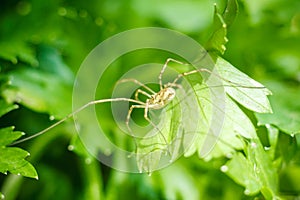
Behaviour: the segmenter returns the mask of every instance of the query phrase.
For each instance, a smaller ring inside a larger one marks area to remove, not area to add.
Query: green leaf
[[[207,161],[214,157],[229,156],[238,149],[243,149],[245,145],[242,139],[241,141],[241,136],[247,138],[254,138],[256,134],[255,133],[255,129],[253,125],[247,116],[236,104],[232,99],[227,96],[224,97],[225,102],[224,106],[225,110],[222,110],[223,106],[217,104],[212,102],[213,97],[214,93],[210,91],[209,86],[204,84],[200,85],[194,86],[196,93],[201,110],[200,119],[207,119],[205,120],[201,120],[197,132],[199,133],[192,144],[189,150],[185,152],[185,156],[190,156],[198,150],[199,157],[204,157]],[[214,121],[218,121],[223,124],[219,132],[211,132],[210,128],[214,125]],[[217,114],[214,113],[214,109],[218,110]],[[206,147],[208,143],[212,143],[210,145]],[[209,142],[211,139],[213,142]]]
[[[14,104],[10,104],[5,101],[6,100],[0,99],[0,117],[9,112],[13,110],[18,108],[18,105]]]
[[[175,91],[179,101],[174,101],[165,108],[161,115],[160,123],[148,133],[148,136],[153,136],[141,140],[138,146],[137,152],[137,160],[140,171],[145,171],[150,172],[159,167],[161,159],[163,161],[167,149],[171,161],[173,161],[183,152],[178,149],[183,148],[185,156],[190,156],[197,152],[200,158],[204,158],[209,160],[215,157],[226,156],[231,156],[237,150],[246,148],[243,138],[252,139],[257,137],[255,129],[252,123],[248,117],[239,107],[236,103],[237,102],[250,110],[258,112],[270,112],[271,108],[267,97],[271,92],[262,85],[236,69],[225,60],[218,58],[215,69],[206,80],[201,83],[193,80],[194,84],[189,87],[185,82],[182,85],[184,89]]]
[[[50,48],[42,48],[43,50],[39,56],[40,60],[40,67],[36,68],[24,67],[14,70],[7,74],[7,76],[10,81],[10,87],[4,90],[3,93],[4,98],[10,103],[14,102],[18,102],[33,110],[40,112],[47,112],[51,115],[57,118],[61,118],[71,112],[71,95],[73,80],[73,74],[63,62],[57,51],[54,51]]]
[[[162,187],[164,188],[163,192],[166,199],[200,199],[200,195],[197,186],[194,181],[193,176],[187,172],[189,171],[183,167],[179,165],[173,165],[161,171],[160,170],[159,174],[161,177]],[[173,175],[176,174],[176,176]]]
[[[227,34],[227,26],[222,16],[219,12],[215,3],[214,20],[213,28],[215,30],[213,31],[212,35],[208,41],[205,48],[209,51],[217,52],[223,55],[226,49],[225,45],[228,41]]]
[[[235,20],[237,16],[239,11],[238,4],[237,0],[228,0],[227,3],[226,7],[222,15],[225,22],[227,26],[227,28],[231,26]]]
[[[226,163],[226,174],[238,183],[245,187],[245,194],[250,195],[256,194],[260,191],[266,199],[272,199],[276,198],[278,183],[278,179],[275,167],[273,166],[272,161],[270,157],[263,147],[259,140],[260,139],[252,139],[248,145],[247,144],[246,156],[240,153],[235,154],[231,160]]]
[[[232,24],[236,17],[238,12],[238,5],[236,0],[228,0],[225,8],[223,12],[222,13],[218,10],[217,5],[216,3],[215,5],[214,18],[213,27],[213,31],[212,35],[208,41],[206,45],[206,50],[216,52],[220,54],[224,54],[226,48],[225,46],[228,41],[227,35],[227,31],[228,27]]]
[[[257,119],[259,125],[272,124],[282,131],[292,136],[300,133],[300,102],[296,99],[300,99],[299,86],[294,88],[279,82],[269,82],[268,85],[273,90],[277,92],[270,99],[274,112],[273,114],[256,114]]]
[[[0,172],[6,174],[7,172],[8,171],[14,174],[20,175],[32,178],[38,179],[38,177],[37,173],[35,169],[29,162],[24,159],[30,155],[27,151],[26,151],[16,147],[6,147],[6,144],[7,145],[24,135],[25,134],[21,132],[17,132],[13,131],[13,127],[10,127],[1,129],[0,130]]]
[[[13,131],[14,129],[14,127],[8,127],[0,129],[1,138],[0,142],[0,146],[4,147],[5,146],[10,144],[17,139],[24,135],[24,133],[23,132],[19,132]]]
[[[261,187],[260,183],[259,182],[255,176],[255,172],[254,167],[250,161],[241,153],[238,153],[233,156],[231,160],[227,162],[224,168],[227,169],[228,167],[228,171],[226,171],[226,174],[230,177],[237,183],[244,186],[246,190],[245,189],[245,194],[250,195],[252,195],[258,193]]]
[[[17,64],[19,62],[17,61],[22,61],[31,65],[32,66],[36,66],[38,65],[38,61],[36,57],[35,53],[31,47],[25,42],[21,40],[15,39],[17,38],[13,38],[9,41],[4,41],[0,42],[0,50],[1,48],[0,54],[0,58],[7,60],[13,63],[13,64]]]
[[[227,156],[234,152],[237,149],[243,149],[244,145],[244,141],[240,140],[241,136],[245,138],[256,138],[255,128],[245,113],[236,105],[235,101],[239,103],[250,110],[257,112],[271,112],[271,107],[267,97],[271,92],[261,84],[257,82],[235,68],[225,60],[219,57],[216,61],[215,69],[210,75],[204,83],[193,86],[198,103],[197,106],[200,112],[199,121],[198,120],[199,126],[197,130],[198,135],[194,139],[194,141],[188,151],[185,152],[185,156],[190,156],[198,150],[199,157],[204,157],[209,160],[214,157]]]
[[[171,162],[177,159],[180,154],[179,148],[181,143],[180,142],[180,138],[182,138],[181,114],[181,107],[177,100],[173,100],[164,110],[165,111],[161,116],[160,123],[155,127],[142,139],[138,141],[137,154],[137,162],[138,168],[140,172],[145,172],[150,173],[160,168],[160,162],[162,159],[162,157],[166,157],[170,156],[169,158]]]
[[[272,92],[259,83],[237,69],[228,62],[220,57],[218,57],[215,64],[216,74],[222,77],[221,79],[223,82],[226,93],[228,94],[235,100],[246,108],[252,111],[259,113],[272,113],[272,109],[269,101],[267,96],[272,94]]]

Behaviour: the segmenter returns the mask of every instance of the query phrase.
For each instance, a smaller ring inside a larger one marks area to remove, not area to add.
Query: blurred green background
[[[55,0],[46,2],[35,0],[22,1],[14,0],[2,1],[0,7],[0,81],[2,98],[9,102],[16,102],[20,108],[10,112],[0,119],[0,127],[13,126],[29,135],[45,128],[53,123],[48,117],[62,118],[71,111],[71,99],[73,82],[77,70],[89,52],[102,41],[115,34],[133,28],[153,26],[169,28],[187,34],[203,45],[208,39],[212,30],[214,2],[221,8],[225,6],[225,1],[201,0],[189,0],[185,1],[173,0],[152,1],[140,0],[92,0],[87,2],[76,0]],[[155,173],[150,177],[145,174],[128,174],[115,171],[90,158],[79,146],[74,152],[69,145],[71,140],[76,143],[74,123],[70,120],[36,139],[18,145],[32,154],[28,159],[35,167],[39,175],[39,181],[14,175],[0,175],[0,191],[5,194],[6,199],[168,199],[253,199],[255,196],[246,196],[242,187],[219,170],[225,160],[221,158],[206,162],[195,156],[181,159],[171,166]],[[278,167],[277,171],[279,177],[278,194],[289,199],[298,199],[300,194],[300,147],[299,143],[300,119],[300,0],[245,0],[239,2],[239,14],[228,31],[228,42],[224,58],[250,76],[267,86],[274,93],[270,98],[274,114],[256,115],[258,122],[271,125],[279,134],[279,141],[276,147]],[[162,63],[170,56],[162,51],[160,54],[149,51],[126,56],[113,64],[101,81],[103,86],[99,92],[99,98],[108,98],[116,80],[132,67],[139,63],[158,62]],[[264,135],[266,127],[257,127],[259,134]],[[103,118],[109,114],[103,111]],[[263,198],[260,193],[256,198]],[[114,132],[113,128],[107,131]]]

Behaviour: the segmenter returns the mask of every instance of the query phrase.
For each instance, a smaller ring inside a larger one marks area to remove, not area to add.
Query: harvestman
[[[164,72],[167,67],[169,62],[172,62],[184,65],[189,65],[186,63],[184,63],[168,57],[162,68],[158,77],[160,89],[157,93],[151,89],[144,84],[135,79],[124,79],[117,82],[117,84],[127,82],[132,82],[136,84],[141,86],[145,90],[137,89],[135,93],[135,99],[123,98],[104,99],[92,101],[84,105],[55,123],[47,128],[33,135],[23,139],[17,141],[11,144],[12,145],[18,144],[25,141],[29,140],[43,134],[53,128],[65,121],[84,109],[92,105],[104,103],[109,102],[118,102],[123,101],[135,103],[135,104],[131,106],[128,112],[126,119],[126,125],[129,131],[134,139],[134,136],[129,125],[130,118],[132,113],[133,109],[140,108],[144,109],[144,118],[155,128],[156,128],[161,135],[166,145],[167,144],[167,140],[154,123],[149,119],[148,114],[149,109],[157,110],[163,108],[171,102],[176,96],[176,92],[175,88],[181,88],[181,85],[178,84],[179,79],[185,76],[201,72],[207,72],[213,74],[209,69],[201,68],[179,74],[174,80],[163,85],[162,81],[162,77]],[[147,97],[145,102],[139,100],[139,95],[141,94]],[[220,78],[226,80],[232,84],[236,84],[216,74],[214,74]],[[246,86],[240,86],[243,87],[248,87]],[[260,88],[265,88],[263,87],[257,87]]]

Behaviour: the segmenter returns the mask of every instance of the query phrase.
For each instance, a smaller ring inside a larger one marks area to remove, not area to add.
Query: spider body
[[[153,94],[150,99],[147,99],[146,104],[148,104],[148,108],[151,109],[160,109],[164,107],[174,99],[176,95],[176,92],[174,88],[170,87],[165,87],[167,88],[164,88],[157,93]]]

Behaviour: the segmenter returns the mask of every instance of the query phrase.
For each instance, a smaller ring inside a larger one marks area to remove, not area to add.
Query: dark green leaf
[[[12,104],[7,103],[5,100],[1,99],[0,100],[0,117],[9,112],[13,110],[18,108],[18,105]]]
[[[214,18],[213,32],[212,35],[208,41],[206,45],[206,48],[208,51],[217,52],[221,54],[223,54],[224,53],[226,49],[225,45],[228,41],[227,34],[227,26],[222,16],[218,10],[217,5],[215,5]]]
[[[227,3],[226,7],[222,15],[227,26],[227,28],[232,25],[232,24],[237,16],[239,10],[237,0],[228,0]]]
[[[165,194],[166,199],[200,199],[200,190],[199,192],[192,176],[189,175],[187,170],[179,165],[173,165],[169,167],[168,166],[167,170],[162,170],[158,173],[161,177],[162,185],[164,189],[163,191]],[[173,175],[176,174],[176,176]]]
[[[13,64],[17,64],[19,60],[29,64],[33,66],[37,66],[38,64],[38,62],[36,58],[35,53],[31,47],[29,45],[22,41],[16,40],[16,38],[12,39],[14,40],[8,41],[4,41],[0,42],[0,50],[1,48],[0,54],[0,58],[7,60],[13,63]]]
[[[223,12],[220,12],[216,3],[215,6],[214,16],[213,29],[212,36],[211,36],[206,45],[206,49],[209,51],[216,52],[220,54],[224,54],[226,48],[225,46],[228,41],[227,35],[227,31],[228,27],[232,24],[236,17],[238,12],[238,5],[236,0],[228,0],[225,8]]]

